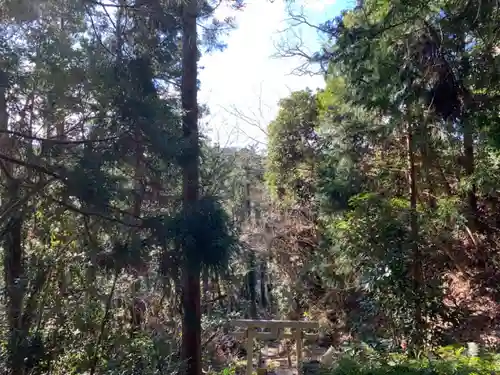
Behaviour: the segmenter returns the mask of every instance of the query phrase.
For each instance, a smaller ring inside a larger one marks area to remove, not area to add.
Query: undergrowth
[[[495,375],[500,374],[500,355],[495,353],[486,353],[473,357],[466,355],[464,347],[446,346],[422,355],[417,358],[400,353],[385,353],[367,348],[348,348],[330,368],[321,368],[318,375]],[[217,374],[220,375],[244,374],[244,367],[230,366]],[[271,374],[274,369],[268,369]]]
[[[500,372],[500,355],[492,353],[486,353],[476,357],[467,356],[464,348],[460,347],[449,346],[441,348],[429,353],[421,355],[417,358],[411,357],[407,355],[399,353],[382,354],[375,351],[353,351],[342,356],[332,368],[328,369],[322,369],[322,374],[337,375],[396,375],[400,374],[411,375],[469,375],[494,375]]]

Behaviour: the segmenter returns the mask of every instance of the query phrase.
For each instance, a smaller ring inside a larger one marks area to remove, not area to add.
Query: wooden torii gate
[[[241,331],[234,332],[230,335],[242,339],[246,339],[247,361],[247,366],[246,375],[252,375],[253,369],[253,339],[267,340],[271,340],[287,338],[294,338],[296,342],[296,357],[297,369],[300,371],[302,361],[303,339],[316,340],[319,334],[304,333],[305,330],[315,329],[319,329],[319,323],[312,321],[271,320],[234,320],[229,323],[234,327],[240,327],[245,329]],[[285,328],[290,328],[293,333],[285,333]],[[257,331],[259,329],[268,329],[270,332]]]

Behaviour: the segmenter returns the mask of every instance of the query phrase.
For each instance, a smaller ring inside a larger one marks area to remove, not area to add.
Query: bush
[[[411,358],[403,354],[396,354],[380,355],[373,351],[367,351],[351,353],[341,358],[333,368],[329,370],[324,369],[324,374],[333,375],[447,375],[494,375],[500,371],[500,356],[497,354],[486,354],[479,357],[470,357],[465,355],[463,348],[451,347],[445,347],[438,350],[431,354],[417,358]]]

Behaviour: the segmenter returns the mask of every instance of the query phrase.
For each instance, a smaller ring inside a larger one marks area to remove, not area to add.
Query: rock
[[[321,365],[326,367],[330,367],[333,365],[334,359],[336,352],[333,346],[330,346],[330,347],[322,356],[320,360]]]
[[[467,355],[470,357],[477,357],[479,354],[479,346],[477,343],[473,342],[468,342],[467,345]]]

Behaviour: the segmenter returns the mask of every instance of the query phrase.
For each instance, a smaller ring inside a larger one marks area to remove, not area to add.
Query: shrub
[[[431,354],[421,356],[420,358],[411,358],[403,354],[396,354],[380,355],[373,351],[356,352],[343,356],[331,370],[324,369],[324,374],[333,375],[447,375],[494,375],[500,371],[500,356],[497,354],[485,354],[478,357],[472,357],[466,356],[463,348],[451,347],[445,347],[438,350]]]

